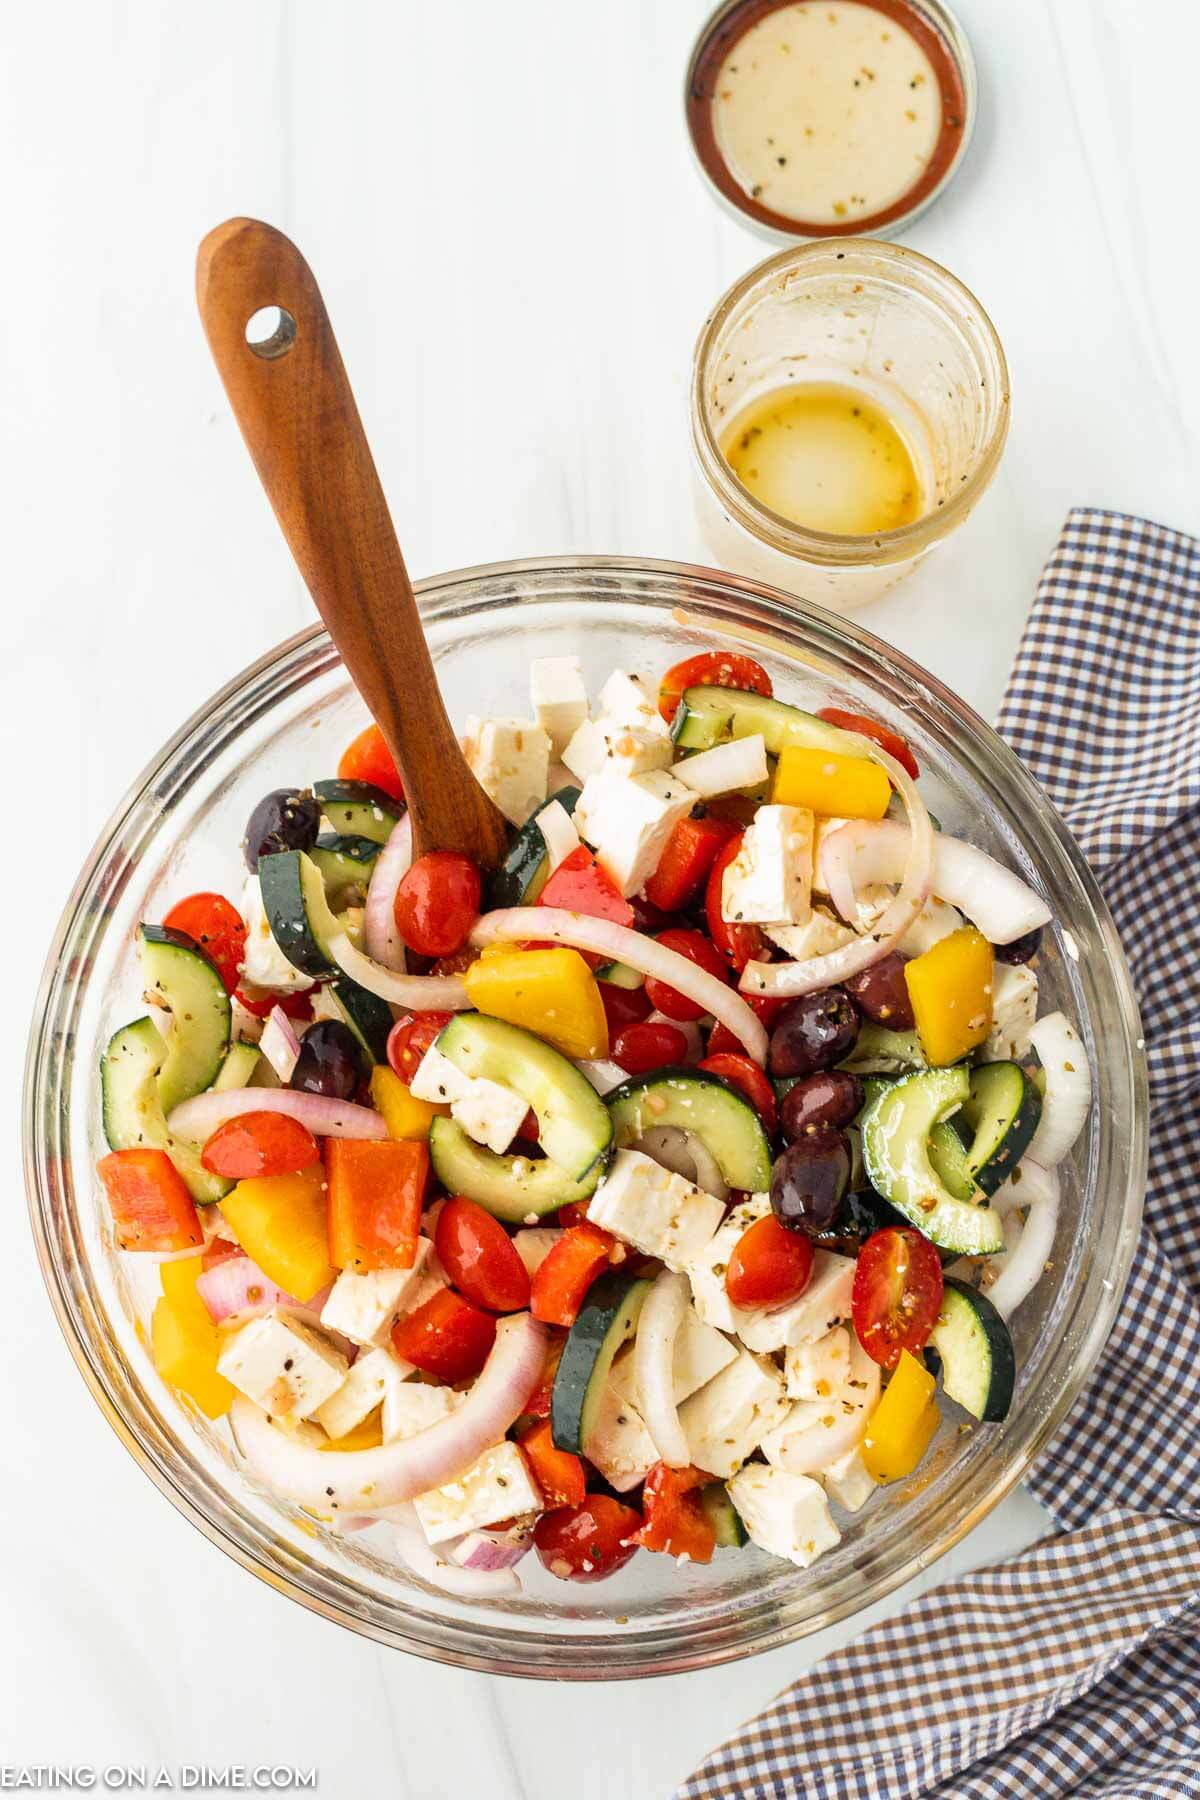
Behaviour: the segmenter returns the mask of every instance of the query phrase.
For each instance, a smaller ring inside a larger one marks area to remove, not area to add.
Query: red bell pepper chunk
[[[565,858],[549,877],[538,899],[539,905],[577,912],[628,927],[633,923],[633,909],[587,847],[581,845]]]
[[[494,1345],[497,1319],[445,1287],[414,1311],[398,1319],[392,1329],[392,1345],[398,1357],[450,1384],[469,1379],[480,1373]]]
[[[652,904],[669,913],[682,908],[697,894],[704,883],[721,848],[738,830],[731,821],[707,817],[700,819],[686,818],[676,825],[655,870],[645,885],[644,893]]]
[[[716,1546],[715,1532],[700,1503],[700,1490],[714,1478],[697,1468],[672,1469],[659,1462],[648,1472],[643,1491],[643,1525],[637,1536],[638,1545],[652,1551],[661,1551],[674,1556],[686,1555],[693,1563],[709,1563]]]
[[[534,1317],[544,1323],[566,1327],[574,1323],[588,1289],[598,1275],[611,1261],[617,1243],[611,1234],[589,1223],[583,1223],[567,1230],[538,1268],[532,1279],[530,1309]]]
[[[199,1217],[189,1191],[165,1151],[148,1148],[128,1148],[107,1154],[96,1166],[109,1199],[118,1247],[127,1251],[176,1251],[199,1246],[204,1242]]]
[[[326,1142],[328,1193],[329,1255],[334,1267],[358,1272],[410,1268],[415,1260],[421,1214],[429,1175],[429,1153],[425,1141],[383,1142],[329,1138]]]
[[[543,1419],[520,1434],[516,1441],[529,1463],[542,1494],[546,1509],[562,1506],[577,1506],[583,1503],[586,1493],[586,1477],[583,1464],[579,1457],[554,1446],[549,1419]]]

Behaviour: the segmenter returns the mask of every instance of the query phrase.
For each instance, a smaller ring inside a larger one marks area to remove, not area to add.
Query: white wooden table
[[[692,170],[679,114],[683,60],[705,9],[697,0],[469,0],[177,5],[49,2],[0,16],[0,107],[7,230],[0,354],[5,570],[0,675],[12,842],[2,902],[12,1024],[2,1049],[11,1120],[10,1194],[0,1219],[7,1318],[1,1367],[0,1764],[315,1764],[327,1797],[659,1800],[711,1744],[848,1632],[844,1630],[721,1672],[635,1686],[557,1688],[458,1674],[375,1648],[304,1614],[220,1556],[150,1487],[100,1418],[59,1339],[33,1261],[15,1167],[17,1098],[24,1032],[45,941],[83,853],[119,795],[174,726],[228,676],[311,617],[208,360],[191,300],[193,250],[207,227],[238,211],[272,219],[299,239],[321,277],[414,574],[526,553],[605,550],[704,559],[689,514],[685,384],[692,340],[710,302],[767,248],[717,211]],[[1182,0],[1147,11],[1134,0],[961,0],[982,68],[982,121],[967,168],[909,240],[956,270],[991,309],[1013,364],[1013,432],[991,495],[951,547],[869,613],[869,623],[991,713],[1041,565],[1069,504],[1101,503],[1200,528],[1200,367],[1195,356],[1195,82],[1200,30]],[[1043,1516],[1018,1495],[938,1568],[930,1581],[1028,1542]]]

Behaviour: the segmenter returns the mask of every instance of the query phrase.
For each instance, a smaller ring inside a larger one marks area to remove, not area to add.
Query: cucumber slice
[[[535,904],[550,874],[547,846],[535,815],[520,828],[502,864],[486,878],[486,903],[489,910]],[[581,789],[567,785],[553,793],[544,804],[556,799],[569,814],[573,814]]]
[[[498,1082],[517,1093],[537,1115],[541,1148],[563,1176],[578,1183],[603,1167],[613,1142],[613,1123],[603,1100],[571,1061],[530,1031],[487,1015],[468,1013],[456,1016],[436,1038],[436,1048],[467,1076]]]
[[[701,1508],[713,1529],[718,1548],[743,1548],[749,1541],[748,1535],[724,1482],[718,1480],[710,1483],[703,1488],[699,1496]]]
[[[369,883],[374,864],[383,846],[378,841],[363,836],[345,836],[329,833],[318,837],[309,854],[321,873],[327,892],[333,893],[352,885],[365,889]]]
[[[1008,1415],[1015,1382],[1015,1357],[1011,1336],[1003,1319],[985,1295],[953,1279],[945,1282],[942,1306],[930,1339],[942,1361],[941,1379],[945,1393],[981,1421],[1000,1421]]]
[[[551,1438],[557,1448],[581,1454],[593,1431],[611,1365],[618,1351],[633,1335],[651,1283],[617,1270],[601,1276],[591,1286],[563,1347],[551,1394]]]
[[[258,868],[264,908],[272,936],[287,959],[302,972],[317,979],[327,978],[337,970],[328,951],[328,943],[345,928],[329,907],[321,872],[305,852],[290,851],[260,858]]]
[[[455,1120],[440,1115],[432,1121],[429,1138],[430,1159],[436,1179],[448,1193],[472,1199],[502,1221],[516,1226],[554,1211],[563,1205],[589,1200],[599,1181],[603,1164],[597,1163],[585,1178],[577,1182],[552,1160],[496,1154],[475,1142]]]
[[[145,1017],[125,1026],[112,1037],[102,1055],[100,1068],[103,1128],[112,1150],[146,1147],[166,1150],[197,1204],[212,1204],[230,1191],[232,1183],[209,1173],[202,1166],[198,1147],[169,1134],[159,1093],[160,1073],[168,1056],[167,1046],[151,1018]]]
[[[327,780],[314,784],[313,792],[334,833],[343,836],[368,838],[380,844],[386,843],[403,810],[389,795],[369,784],[355,781]]]
[[[703,685],[686,689],[676,715],[673,732],[677,747],[689,749],[706,749],[723,740],[762,734],[767,752],[777,757],[785,746],[792,745],[852,755],[862,755],[861,740],[807,712],[777,700],[750,691]]]
[[[971,1072],[969,1098],[964,1102],[961,1118],[972,1134],[965,1162],[979,1188],[990,1196],[1011,1175],[1032,1140],[1042,1114],[1042,1095],[1030,1076],[1014,1061],[979,1065]]]
[[[382,998],[369,992],[347,976],[339,976],[323,991],[337,1014],[353,1033],[371,1064],[385,1063],[387,1059],[387,1041],[395,1021],[390,1007]]]
[[[838,1066],[852,1073],[900,1075],[927,1067],[917,1031],[902,1032],[892,1031],[869,1020],[863,1020],[853,1050]]]
[[[618,1148],[630,1146],[652,1128],[667,1126],[695,1133],[713,1155],[728,1186],[753,1193],[766,1191],[770,1187],[772,1160],[770,1143],[758,1113],[747,1100],[711,1073],[681,1066],[664,1068],[628,1079],[606,1096]]]
[[[944,1121],[934,1126],[929,1136],[927,1151],[930,1163],[948,1191],[955,1199],[977,1203],[983,1196],[969,1166],[967,1148],[952,1121]]]
[[[935,1126],[963,1104],[969,1093],[969,1073],[961,1064],[908,1076],[896,1082],[875,1100],[862,1119],[864,1161],[871,1184],[890,1204],[940,1248],[960,1254],[987,1255],[1003,1247],[1001,1217],[991,1208],[957,1199],[947,1188],[929,1161],[928,1141]]]
[[[249,1086],[263,1061],[262,1054],[257,1045],[245,1042],[236,1042],[230,1046],[212,1087],[214,1091],[224,1092]]]
[[[175,1106],[208,1088],[218,1075],[229,1044],[231,1027],[231,999],[215,966],[194,941],[182,933],[158,925],[142,924],[138,929],[139,959],[147,993],[171,1011],[172,1023],[158,1077],[159,1100],[165,1115]]]
[[[645,978],[643,973],[621,962],[612,962],[602,966],[595,971],[596,979],[629,991],[637,990],[644,986]]]

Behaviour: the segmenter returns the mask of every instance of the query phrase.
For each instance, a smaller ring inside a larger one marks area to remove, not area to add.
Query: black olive
[[[320,805],[311,793],[294,790],[275,790],[264,796],[253,810],[248,821],[242,845],[244,858],[249,869],[256,872],[260,857],[292,850],[309,850],[317,839],[320,819]]]

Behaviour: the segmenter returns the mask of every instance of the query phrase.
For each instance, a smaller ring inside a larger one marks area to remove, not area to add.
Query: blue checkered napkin
[[[1150,1182],[1140,1249],[1113,1334],[1094,1380],[1029,1481],[1061,1529],[1018,1557],[940,1588],[820,1665],[710,1757],[681,1791],[680,1800],[904,1800],[917,1794],[964,1800],[1071,1795],[1142,1800],[1200,1796],[1200,1055],[1200,542],[1137,518],[1084,509],[1072,513],[1043,576],[1002,709],[1000,729],[1067,818],[1103,885],[1132,967],[1144,1021],[1154,1122]]]

